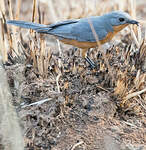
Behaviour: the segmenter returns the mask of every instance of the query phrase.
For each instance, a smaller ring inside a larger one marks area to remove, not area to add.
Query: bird
[[[87,52],[90,48],[94,48],[99,46],[99,44],[101,45],[108,42],[119,32],[130,24],[134,24],[138,25],[140,23],[137,21],[132,19],[132,17],[127,13],[122,11],[116,10],[118,11],[112,11],[101,16],[92,16],[85,18],[75,19],[71,19],[63,21],[59,21],[59,22],[48,25],[41,24],[37,23],[23,21],[15,20],[9,20],[5,22],[8,24],[18,26],[24,28],[35,30],[36,32],[41,33],[52,35],[54,36],[62,42],[66,44],[72,45],[74,46],[82,49],[81,56],[88,62],[91,67],[91,68],[95,68],[95,63],[87,56]],[[95,33],[93,31],[94,29]]]

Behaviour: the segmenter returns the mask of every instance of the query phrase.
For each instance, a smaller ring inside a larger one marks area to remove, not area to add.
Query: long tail
[[[24,28],[31,29],[35,30],[39,32],[40,29],[41,31],[41,28],[45,28],[49,26],[45,25],[44,25],[36,23],[21,21],[13,20],[9,20],[5,23],[17,26]]]

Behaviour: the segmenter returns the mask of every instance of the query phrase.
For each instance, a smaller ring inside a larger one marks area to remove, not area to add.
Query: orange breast
[[[63,43],[75,46],[76,47],[84,49],[96,47],[97,46],[97,42],[82,42],[75,40],[64,39],[60,41],[64,42]]]
[[[81,42],[76,40],[64,39],[60,41],[64,42],[63,43],[75,46],[76,47],[83,48],[81,49],[86,49],[93,48],[98,46],[97,42],[87,42],[89,41],[85,42]],[[129,24],[125,24],[123,25],[115,26],[113,27],[114,31],[115,32],[109,32],[106,37],[102,40],[99,41],[101,45],[102,44],[103,44],[110,41],[115,35],[116,34],[128,25]]]

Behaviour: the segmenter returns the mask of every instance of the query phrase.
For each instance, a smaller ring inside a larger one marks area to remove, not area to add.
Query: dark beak
[[[139,22],[135,20],[128,20],[128,22],[126,23],[132,24],[136,24],[138,27],[139,23]]]

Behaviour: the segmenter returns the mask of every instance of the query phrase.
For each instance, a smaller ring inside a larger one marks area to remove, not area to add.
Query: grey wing
[[[96,42],[95,35],[94,35],[90,26],[89,21],[86,17],[85,19],[81,19],[77,21],[72,23],[64,24],[61,25],[51,29],[51,30],[48,31],[48,34],[56,35],[59,39],[64,39],[64,38],[73,40],[77,40],[82,42],[86,41],[87,43],[87,41],[92,42]],[[99,40],[101,40],[105,38],[107,34],[107,32],[104,27],[101,21],[100,22],[100,18],[98,21],[98,18],[91,18],[91,20],[93,23],[93,25]]]
[[[53,29],[59,26],[64,25],[72,24],[73,23],[77,23],[78,22],[77,18],[76,20],[68,20],[55,23],[48,26],[48,27]]]
[[[70,25],[78,22],[78,20],[67,20],[65,21],[59,22],[49,25],[48,25],[45,27],[39,27],[35,30],[40,33],[53,34],[53,35],[61,33],[59,34],[63,34],[62,32],[64,31],[64,35],[66,33],[66,29],[65,31],[64,28],[72,26]]]

